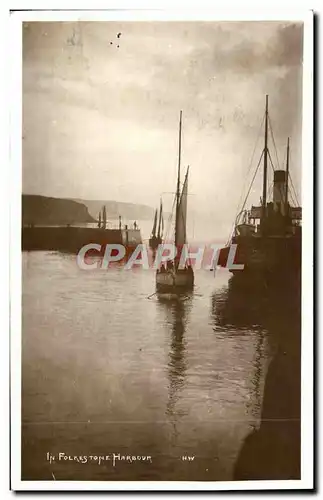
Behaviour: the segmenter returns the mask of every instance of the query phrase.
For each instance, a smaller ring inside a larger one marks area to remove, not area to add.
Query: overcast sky
[[[179,110],[183,109],[183,135],[182,166],[190,165],[190,208],[200,214],[206,214],[220,227],[230,226],[243,188],[252,175],[263,146],[263,136],[259,142],[252,169],[247,177],[251,155],[255,145],[264,112],[265,94],[269,94],[269,111],[280,163],[284,164],[287,135],[291,137],[291,170],[296,188],[300,194],[302,62],[302,24],[269,22],[166,22],[153,23],[115,22],[47,23],[24,23],[23,52],[23,192],[50,196],[93,199],[106,199],[156,205],[161,193],[175,190]],[[261,178],[259,175],[250,202],[258,203],[261,193]],[[277,162],[274,148],[270,142],[271,154],[276,166]]]

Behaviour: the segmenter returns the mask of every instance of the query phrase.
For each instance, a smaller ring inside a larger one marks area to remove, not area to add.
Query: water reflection
[[[215,291],[212,297],[212,312],[216,325],[227,330],[231,328],[237,330],[256,330],[264,327],[264,314],[268,305],[267,297],[264,288],[260,293],[260,288],[252,281],[247,281],[237,280],[236,277],[231,277],[227,287]]]
[[[23,282],[23,421],[28,423],[22,429],[23,454],[22,473],[24,479],[51,479],[51,473],[44,458],[48,451],[58,452],[65,451],[72,455],[115,452],[146,454],[155,456],[151,465],[141,462],[116,467],[91,465],[84,468],[72,463],[63,465],[53,471],[57,480],[231,480],[234,463],[252,421],[259,420],[260,414],[255,401],[263,392],[264,366],[268,344],[278,352],[267,376],[262,407],[262,427],[275,427],[262,442],[273,441],[272,451],[265,454],[276,461],[285,460],[286,454],[280,449],[283,443],[299,440],[291,419],[297,418],[297,399],[299,395],[297,361],[291,360],[297,337],[297,308],[293,305],[296,287],[289,293],[282,291],[277,294],[231,281],[227,290],[228,273],[214,280],[211,273],[197,272],[197,285],[193,296],[150,295],[154,290],[154,273],[144,271],[124,272],[115,265],[107,272],[82,272],[75,264],[75,259],[57,254],[31,252],[24,255]],[[255,477],[254,462],[261,463],[264,453],[250,444],[249,450],[242,448],[236,477]],[[182,463],[179,457],[189,453],[197,457],[192,464]],[[273,422],[286,418],[286,426],[277,431]],[[295,401],[294,415],[291,409],[293,397]],[[281,471],[286,471],[286,465],[280,463]]]
[[[234,477],[239,480],[266,479],[296,479],[300,477],[300,372],[301,290],[299,277],[294,277],[287,280],[277,280],[270,285],[252,280],[242,280],[232,277],[229,282],[227,290],[219,290],[212,295],[212,316],[216,328],[222,328],[229,334],[246,331],[253,332],[255,340],[255,356],[253,362],[253,372],[251,376],[253,402],[258,406],[262,400],[260,426],[248,435],[241,449],[236,463]],[[264,370],[263,361],[266,344],[273,356],[265,378],[263,399],[261,398],[261,382]]]
[[[300,281],[297,277],[287,280],[277,280],[269,286],[266,282],[249,279],[239,279],[236,275],[229,280],[227,289],[218,290],[213,294],[212,301],[212,311],[216,324],[225,328],[232,326],[237,328],[258,330],[256,329],[263,329],[269,331],[276,340],[278,340],[278,335],[284,331],[288,332],[296,330],[300,322]]]
[[[246,399],[245,405],[246,411],[255,417],[259,419],[261,408],[263,381],[266,368],[266,363],[269,353],[268,341],[267,337],[268,333],[262,320],[262,308],[265,297],[258,292],[254,282],[240,282],[233,276],[229,281],[228,286],[214,292],[212,296],[212,306],[211,313],[213,320],[215,332],[221,330],[226,335],[231,335],[237,337],[246,335],[250,337],[250,342],[253,346],[253,354],[251,376],[246,382],[250,386],[248,399]]]
[[[168,388],[168,400],[166,408],[166,412],[174,428],[174,434],[177,438],[177,429],[176,424],[179,418],[185,414],[180,408],[180,404],[181,392],[185,385],[187,365],[186,356],[186,345],[185,332],[189,319],[189,315],[192,305],[192,294],[161,294],[157,294],[158,302],[163,309],[166,315],[166,322],[170,335],[170,343],[167,366],[169,383]]]

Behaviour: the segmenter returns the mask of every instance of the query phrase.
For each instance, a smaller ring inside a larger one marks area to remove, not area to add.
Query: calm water
[[[140,269],[129,271],[116,267],[107,271],[83,271],[78,268],[74,256],[45,252],[23,253],[23,423],[22,440],[23,444],[22,473],[24,479],[68,480],[72,479],[223,480],[232,479],[234,465],[244,440],[251,430],[259,426],[265,376],[275,346],[267,326],[262,325],[261,298],[246,303],[246,294],[236,294],[229,280],[232,275],[225,270],[216,272],[197,270],[194,294],[184,296],[152,295],[155,291],[154,272]],[[75,461],[56,461],[50,464],[46,457],[47,451],[53,455],[104,455],[115,454],[151,456],[151,461],[142,462],[90,463],[83,464]],[[196,457],[189,463],[181,459],[184,454]]]

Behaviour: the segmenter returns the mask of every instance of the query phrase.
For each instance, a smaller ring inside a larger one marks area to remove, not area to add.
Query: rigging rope
[[[254,174],[251,182],[246,196],[241,210],[237,215],[236,218],[237,218],[239,214],[243,212],[245,206],[250,193],[251,189],[260,165],[264,152],[264,150],[263,150],[259,160]],[[232,237],[234,226],[233,228],[230,235],[226,245],[228,245],[229,242]],[[235,221],[236,223],[236,220]]]
[[[242,208],[241,212],[243,211],[250,193],[251,189],[252,186],[257,173],[264,153],[264,150],[263,150],[259,160],[253,177],[250,185],[244,202]]]
[[[293,182],[289,171],[289,179],[294,192],[295,198],[298,206],[300,206],[296,192],[296,190],[295,190]]]
[[[291,200],[295,205],[299,206],[299,204],[295,190],[291,176],[289,171],[289,178],[294,192],[293,194],[289,185],[288,187],[288,191],[290,195]],[[268,149],[268,153],[270,161],[273,171],[275,171],[271,156],[270,152]]]
[[[288,187],[288,191],[290,196],[290,198],[293,204],[296,206],[298,205],[297,200],[296,202],[293,194],[290,188],[291,187]]]
[[[232,236],[235,225],[235,223],[236,219],[243,209],[239,210],[245,189],[246,184],[248,175],[249,175],[252,165],[254,157],[258,143],[262,129],[264,123],[265,117],[265,112],[264,114],[259,129],[258,134],[254,148],[251,157],[245,182],[242,190],[240,196],[236,209],[235,214],[234,222],[229,235],[226,245],[228,244]]]
[[[282,166],[282,170],[283,168],[285,171],[284,165],[287,165],[287,151],[285,151],[284,158]]]
[[[269,149],[267,149],[268,154],[269,158],[273,173],[273,180],[272,184],[274,185],[274,175],[275,169]],[[271,196],[267,195],[267,199],[269,199],[269,197]]]
[[[269,199],[273,193],[274,182],[273,184],[272,182],[268,188],[267,193],[267,199]]]
[[[248,169],[246,177],[246,180],[242,191],[240,197],[237,207],[236,212],[236,217],[241,211],[239,209],[243,196],[243,192],[244,192],[248,176],[250,172],[252,165],[255,153],[258,143],[262,129],[265,117],[265,113],[264,113],[261,124],[259,129],[257,138],[252,154]]]
[[[298,204],[297,199],[297,197],[295,202],[295,197],[292,192],[290,186],[288,186],[288,192],[289,192],[292,203],[294,203],[296,207],[296,204]],[[268,150],[270,161],[273,171],[273,172],[275,171],[271,156],[269,150]]]
[[[268,114],[269,129],[270,127],[271,136],[273,143],[276,155],[277,163],[278,168],[280,168],[280,164],[279,163],[277,150],[273,133],[273,131],[270,117],[269,116]]]
[[[269,149],[268,150],[268,154],[272,168],[273,172],[275,172],[275,170],[271,156]]]

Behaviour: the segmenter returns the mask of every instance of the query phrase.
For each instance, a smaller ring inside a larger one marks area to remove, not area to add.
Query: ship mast
[[[102,221],[102,225],[103,229],[106,229],[107,220],[106,213],[106,208],[104,204],[103,208]]]
[[[285,191],[285,214],[287,217],[288,213],[288,187],[289,169],[289,155],[290,151],[289,142],[289,138],[288,136],[287,145],[287,151],[286,168],[286,172]]]
[[[161,230],[162,214],[162,201],[160,198],[160,207],[159,216],[158,229],[157,238],[160,238],[161,236]]]
[[[156,233],[157,221],[157,210],[158,212],[157,208],[155,211],[154,220],[152,232],[152,237],[156,237]]]
[[[180,111],[179,132],[179,140],[178,161],[178,172],[177,179],[176,200],[176,206],[175,227],[175,245],[177,249],[178,237],[177,233],[178,231],[178,218],[179,214],[180,192],[180,177],[181,155],[181,146],[182,124],[182,110]]]
[[[264,165],[263,186],[262,207],[262,219],[261,221],[263,225],[266,217],[267,194],[267,171],[268,149],[268,95],[266,95],[266,100],[265,121],[265,129],[264,150]]]

